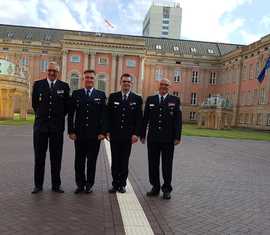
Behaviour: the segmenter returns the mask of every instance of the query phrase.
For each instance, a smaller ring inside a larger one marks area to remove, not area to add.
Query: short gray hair
[[[59,73],[60,69],[60,66],[54,61],[50,61],[48,64],[48,68],[50,64],[55,66],[56,69]]]
[[[161,83],[163,82],[169,84],[167,85],[171,85],[171,84],[170,80],[166,78],[163,78],[158,82]]]

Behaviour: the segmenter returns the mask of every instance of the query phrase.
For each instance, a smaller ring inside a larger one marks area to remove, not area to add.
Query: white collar
[[[88,89],[89,90],[91,94],[94,88],[93,86],[91,89],[84,88],[84,89],[87,94]]]
[[[123,93],[123,91],[121,91],[122,95],[122,98],[125,94],[126,95],[127,99],[131,91],[130,90],[126,93]]]
[[[164,99],[167,97],[168,93],[167,93],[164,95],[163,96]],[[159,94],[158,93],[159,99],[160,100],[161,99],[161,95]]]
[[[57,79],[56,79],[53,81],[52,81],[47,78],[47,81],[50,87],[51,83],[53,83],[55,85]]]

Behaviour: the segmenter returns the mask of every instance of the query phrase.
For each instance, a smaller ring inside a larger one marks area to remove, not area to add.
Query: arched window
[[[75,90],[79,89],[79,75],[75,73],[73,73],[71,74],[70,83],[70,89],[71,93]]]
[[[96,85],[97,89],[101,90],[105,92],[106,92],[106,75],[104,74],[98,74],[97,77],[96,81]]]

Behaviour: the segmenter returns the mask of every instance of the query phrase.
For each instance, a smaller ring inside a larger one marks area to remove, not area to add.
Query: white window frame
[[[190,112],[189,116],[189,120],[192,121],[196,121],[197,120],[196,115],[197,117],[196,112]]]
[[[70,60],[72,63],[80,63],[81,61],[80,55],[71,55]],[[76,59],[73,58],[78,58]]]
[[[48,68],[48,60],[41,60],[41,70],[42,72],[46,72]]]
[[[199,79],[199,72],[200,71],[194,70],[192,72],[192,83],[194,84],[198,84],[200,82]]]
[[[100,81],[101,82],[104,82],[105,88],[103,91],[106,92],[107,88],[107,81],[106,83],[107,79],[107,75],[103,73],[99,73],[101,74],[97,74],[96,79],[96,87],[97,89],[101,89],[102,90],[99,86]]]
[[[25,56],[23,56],[21,60],[21,65],[23,66],[27,66],[29,63],[29,61],[27,57]]]
[[[80,75],[76,72],[72,72],[70,75],[69,85],[70,87],[70,93],[71,93],[75,90],[79,89],[80,87]],[[78,82],[78,87],[73,87],[71,83],[71,82],[73,78],[75,78],[74,81],[76,78],[76,82]]]
[[[197,105],[197,100],[198,98],[197,93],[191,93],[191,105]]]
[[[268,113],[267,116],[267,120],[266,125],[269,126],[270,126],[270,113]]]
[[[190,49],[191,53],[197,53],[197,49],[195,47],[191,47]]]
[[[163,76],[162,72],[160,68],[157,68],[155,71],[155,80],[160,81],[163,77]]]
[[[174,75],[174,82],[177,82],[175,83],[180,82],[181,82],[181,71],[177,69],[176,68]]]
[[[209,54],[214,54],[214,50],[209,48],[208,51]]]
[[[100,56],[98,59],[98,64],[103,65],[108,65],[109,61],[108,63],[108,58],[103,56]]]
[[[136,60],[132,59],[127,59],[126,64],[127,67],[131,68],[135,68],[136,66]]]
[[[212,85],[216,85],[216,72],[212,71],[211,73],[210,71],[210,77],[209,84]]]
[[[173,95],[179,97],[180,93],[177,91],[173,91]]]

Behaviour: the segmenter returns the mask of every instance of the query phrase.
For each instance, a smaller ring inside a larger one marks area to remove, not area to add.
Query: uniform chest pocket
[[[112,106],[114,110],[115,110],[119,109],[120,105],[120,103],[118,102],[113,102]]]
[[[168,104],[168,107],[169,113],[172,117],[173,116],[175,111],[175,104],[174,103],[172,104]]]
[[[149,106],[148,106],[150,111],[152,112],[157,110],[157,105],[153,104],[149,104]]]
[[[64,97],[64,90],[57,90],[56,93],[57,97],[62,98]]]
[[[137,105],[134,101],[134,103],[130,103],[129,106],[129,107],[132,111],[137,109]]]
[[[96,105],[100,105],[101,103],[101,99],[99,98],[95,98],[93,101],[94,104]]]

